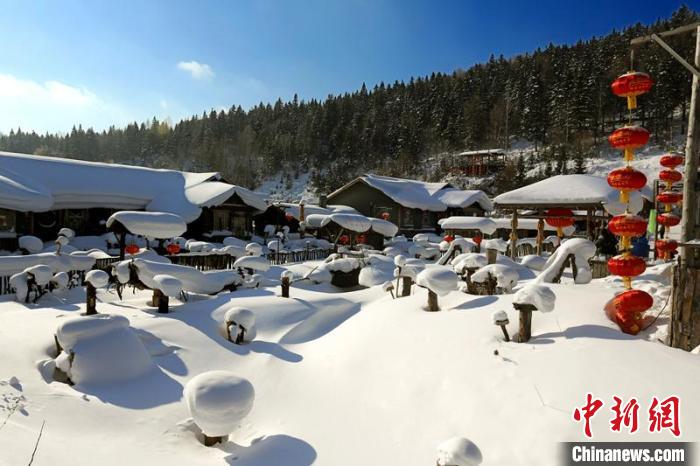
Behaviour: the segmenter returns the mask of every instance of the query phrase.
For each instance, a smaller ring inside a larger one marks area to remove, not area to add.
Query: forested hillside
[[[370,171],[399,176],[423,176],[422,164],[430,155],[461,150],[508,146],[515,140],[527,140],[539,148],[536,157],[566,167],[566,159],[580,161],[595,154],[603,138],[626,117],[624,100],[612,95],[609,86],[613,78],[629,69],[629,38],[698,21],[698,14],[683,6],[670,18],[649,26],[639,25],[571,45],[554,45],[512,58],[496,57],[465,70],[414,78],[407,82],[383,83],[341,95],[330,95],[324,101],[294,99],[288,102],[262,103],[246,111],[237,105],[220,112],[213,111],[178,122],[174,126],[155,120],[97,132],[78,125],[67,135],[39,135],[18,129],[0,137],[0,149],[89,160],[122,162],[191,170],[214,170],[223,172],[229,181],[255,188],[265,176],[285,171],[290,175],[309,172],[314,188],[328,192],[360,173]],[[691,75],[658,46],[646,44],[637,50],[635,68],[650,73],[657,83],[651,93],[641,98],[638,117],[659,144],[665,143],[672,131],[681,132],[689,97]],[[694,38],[688,35],[668,40],[684,57],[692,57]],[[439,170],[430,176],[441,177]]]

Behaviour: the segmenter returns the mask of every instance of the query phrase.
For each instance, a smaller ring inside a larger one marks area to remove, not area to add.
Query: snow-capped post
[[[96,289],[106,286],[109,281],[109,275],[105,272],[101,270],[91,270],[85,275],[86,291],[86,311],[85,315],[93,315],[97,314],[96,305]]]
[[[482,454],[478,447],[473,442],[468,439],[460,437],[455,437],[444,442],[437,447],[437,466],[479,466],[483,460]]]
[[[513,211],[511,221],[510,246],[510,257],[515,259],[517,255],[516,253],[516,249],[518,237],[517,233],[518,221],[517,208],[514,208]]]
[[[439,311],[438,299],[438,295],[444,296],[457,289],[459,284],[459,278],[451,269],[437,266],[424,269],[417,275],[416,280],[417,285],[428,289],[428,301],[426,310],[432,312]]]
[[[505,325],[509,324],[509,320],[506,312],[502,310],[497,310],[492,315],[492,320],[495,326],[500,326],[504,335],[505,342],[511,341]]]
[[[497,260],[497,256],[498,252],[497,249],[489,248],[486,250],[487,264],[495,264]]]
[[[182,282],[178,279],[172,276],[164,274],[157,274],[152,279],[154,283],[153,292],[152,305],[158,308],[158,313],[169,313],[169,297],[176,297],[182,293]]]
[[[528,342],[531,337],[531,333],[532,311],[551,312],[554,308],[556,297],[552,290],[546,286],[535,284],[528,284],[519,290],[513,297],[513,306],[520,314],[518,343]]]
[[[405,256],[401,255],[394,256],[394,263],[397,267],[396,272],[396,276],[397,280],[395,289],[396,289],[398,297],[399,284],[399,280],[402,280],[401,297],[409,296],[412,282],[411,278],[407,276],[402,274],[402,271],[405,266],[406,260]]]
[[[185,386],[183,393],[186,404],[194,421],[201,430],[204,437],[204,446],[212,446],[223,441],[236,427],[244,417],[248,415],[253,406],[255,395],[253,385],[247,380],[227,371],[209,371],[193,377]]]
[[[255,325],[255,316],[253,312],[247,309],[240,307],[231,307],[226,313],[224,319],[224,323],[228,340],[236,344],[241,344],[254,340],[257,335],[257,331]]]
[[[393,283],[390,281],[386,281],[382,286],[383,291],[391,293],[392,299],[395,299],[394,292],[393,294],[394,287]]]
[[[540,217],[538,220],[537,225],[536,248],[536,255],[541,256],[543,251],[544,231],[544,219]]]
[[[289,270],[285,270],[281,275],[281,296],[285,298],[290,298],[290,284],[294,273]]]

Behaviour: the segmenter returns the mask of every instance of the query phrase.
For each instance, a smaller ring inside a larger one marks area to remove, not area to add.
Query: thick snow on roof
[[[567,205],[576,204],[605,204],[618,197],[618,192],[609,186],[605,178],[591,175],[575,174],[571,175],[559,175],[501,194],[494,199],[494,203],[498,206],[512,205],[516,204],[534,206],[540,205],[551,206],[559,204]],[[647,189],[643,189],[642,193],[645,198],[649,195]]]
[[[386,220],[375,218],[369,218],[371,225],[373,231],[382,235],[390,238],[395,236],[398,231],[398,227],[393,223]]]
[[[454,188],[447,188],[439,191],[434,195],[447,206],[451,208],[465,208],[477,203],[480,207],[486,211],[493,211],[493,204],[485,193],[480,190],[461,190]]]
[[[343,213],[335,213],[329,216],[329,220],[348,230],[361,233],[365,232],[370,229],[372,225],[370,219],[362,215]]]
[[[451,217],[445,218],[439,220],[438,223],[443,230],[470,230],[474,229],[486,234],[493,234],[496,230],[498,228],[491,218],[483,217],[459,216],[455,216]]]
[[[518,230],[527,230],[536,231],[537,229],[538,219],[528,218],[518,218]],[[491,219],[495,224],[497,229],[511,229],[511,218],[497,217],[492,217]],[[563,231],[565,235],[569,236],[575,231],[575,227],[571,226],[569,227],[564,227]],[[544,222],[544,231],[556,231],[556,227],[551,226]]]
[[[200,207],[215,205],[231,196],[222,197],[228,192],[237,192],[246,203],[259,210],[264,210],[262,197],[243,188],[212,180],[220,178],[218,173],[191,173],[116,164],[111,164],[6,152],[0,152],[0,207],[14,210],[39,212],[63,209],[102,208],[167,212],[179,215],[187,222],[195,221],[201,213]]]
[[[290,214],[294,219],[299,220],[301,215],[300,210],[300,205],[297,203],[276,203],[275,205],[284,210],[285,214]],[[312,214],[329,215],[334,211],[329,208],[325,208],[315,205],[304,205],[304,215],[305,217]]]
[[[433,211],[442,211],[446,210],[445,204],[433,196],[436,192],[448,186],[447,183],[433,183],[375,175],[366,175],[361,177],[363,181],[372,187],[381,191],[393,200],[405,207]]]
[[[177,237],[181,235],[187,230],[187,226],[182,218],[174,214],[159,212],[120,211],[115,213],[110,216],[106,223],[108,229],[117,222],[124,226],[130,233],[146,237],[160,239],[165,239]]]

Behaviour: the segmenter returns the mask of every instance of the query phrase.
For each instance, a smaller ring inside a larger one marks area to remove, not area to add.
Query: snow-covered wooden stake
[[[96,305],[96,288],[92,283],[88,282],[86,284],[86,315],[93,315],[97,314]]]
[[[434,312],[439,311],[438,301],[438,297],[436,293],[429,289],[428,292],[428,306],[427,310],[431,312]]]
[[[498,251],[495,249],[490,248],[486,250],[487,263],[490,264],[495,264],[497,260],[497,255]]]
[[[411,292],[411,287],[413,283],[411,277],[405,276],[403,277],[402,278],[402,292],[401,297],[405,297],[410,296]]]
[[[284,271],[281,275],[281,296],[285,298],[290,298],[290,288],[292,276],[292,271]]]
[[[517,233],[518,221],[517,209],[513,209],[513,212],[511,222],[510,245],[510,256],[513,260],[517,256],[516,251],[518,237]]]
[[[528,342],[531,337],[531,332],[532,312],[538,309],[535,306],[530,304],[525,304],[513,303],[513,307],[518,310],[520,315],[519,324],[519,343]]]
[[[158,313],[169,313],[169,297],[162,292],[162,291],[158,289],[153,289],[153,306],[158,308]]]
[[[494,312],[492,316],[493,321],[494,325],[502,327],[501,328],[506,342],[511,341],[505,325],[509,324],[509,320],[506,312],[502,310]]]
[[[383,291],[387,292],[388,291],[392,297],[392,299],[395,299],[394,292],[393,294],[394,287],[393,283],[391,281],[387,281],[382,285]]]

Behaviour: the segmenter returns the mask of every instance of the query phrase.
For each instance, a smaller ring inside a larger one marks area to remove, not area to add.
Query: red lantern
[[[671,191],[665,191],[658,194],[657,197],[658,202],[665,204],[676,204],[681,202],[683,197],[682,193]]]
[[[638,190],[646,186],[647,178],[643,173],[630,167],[626,167],[611,171],[607,178],[608,184],[614,189],[622,191],[631,191]]]
[[[670,227],[678,225],[680,222],[680,217],[674,214],[670,213],[663,213],[658,215],[657,216],[657,222],[662,225],[666,227]]]
[[[473,237],[473,241],[478,245],[480,245],[482,243],[483,237],[480,235],[476,235],[478,236]]]
[[[356,237],[357,243],[361,244],[365,244],[367,239],[366,235],[365,234],[361,234]]]
[[[385,211],[381,213],[381,218],[388,221],[390,218],[390,213]]]
[[[132,244],[127,245],[125,248],[125,252],[130,255],[133,255],[139,252],[141,250],[140,249],[137,245],[132,243]]]
[[[659,174],[659,179],[665,182],[670,183],[679,182],[682,178],[682,174],[676,170],[670,169],[663,169]]]
[[[166,249],[169,254],[174,255],[179,253],[181,248],[180,248],[179,244],[175,243],[172,243],[167,245]]]
[[[646,269],[646,263],[642,258],[630,255],[618,255],[608,260],[608,268],[611,274],[626,277],[631,277],[641,275]]]
[[[629,314],[640,313],[645,311],[652,307],[653,303],[653,297],[644,291],[634,289],[636,290],[628,290],[616,296],[613,300],[613,305],[616,312],[623,314]]]
[[[678,243],[674,240],[668,239],[660,239],[655,242],[655,246],[657,253],[660,253],[661,258],[666,258],[669,253],[676,251],[678,247]]]
[[[546,211],[545,220],[547,224],[556,228],[558,237],[563,237],[563,228],[571,226],[574,224],[573,213],[570,209],[560,208],[554,208]]]
[[[630,214],[624,214],[613,217],[609,222],[608,227],[609,231],[615,235],[619,236],[638,237],[645,235],[647,227],[647,222],[642,218],[636,215]]]
[[[340,244],[345,245],[349,244],[350,240],[349,236],[347,235],[341,235],[339,239]]]
[[[443,237],[443,240],[449,243],[453,241],[454,239],[454,237],[453,236],[448,234]]]
[[[660,160],[661,165],[667,168],[674,169],[675,167],[684,163],[684,156],[680,154],[674,153],[670,153],[662,156]]]
[[[286,213],[285,216],[285,218],[287,222],[292,222],[290,221],[294,220],[294,216],[290,213]]]
[[[609,136],[609,142],[613,148],[624,151],[624,157],[626,161],[631,161],[633,157],[633,150],[642,147],[648,143],[651,134],[645,129],[639,126],[625,126],[617,129]]]
[[[636,96],[649,92],[653,85],[653,81],[649,75],[645,73],[631,71],[620,76],[612,83],[611,87],[614,94],[622,97],[626,97],[628,101],[628,109],[632,110],[637,107],[636,100]]]

